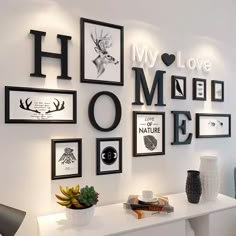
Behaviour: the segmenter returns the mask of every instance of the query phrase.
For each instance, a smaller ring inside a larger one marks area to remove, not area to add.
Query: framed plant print
[[[171,78],[171,98],[174,99],[186,99],[186,77],[178,76],[173,75]]]
[[[206,101],[206,92],[207,90],[206,85],[207,87],[206,83],[206,79],[194,78],[193,79],[193,100],[199,100]]]
[[[119,85],[123,86],[124,74],[124,67],[123,63],[124,59],[124,45],[123,26],[116,25],[108,23],[97,21],[89,19],[82,18],[80,19],[81,29],[81,82],[103,84],[115,85]]]
[[[97,149],[97,155],[96,170],[96,174],[99,175],[122,173],[122,138],[118,137],[119,138],[97,138],[97,143],[96,141]]]
[[[231,115],[229,114],[213,114],[201,113],[197,113],[196,116],[196,138],[210,138],[227,137],[231,137]]]
[[[64,90],[42,89],[35,88],[17,87],[13,87],[5,86],[5,123],[76,123],[76,108],[77,92],[70,90]]]
[[[223,102],[224,100],[224,82],[222,81],[212,80],[211,83],[211,99],[212,101]]]
[[[51,176],[52,180],[59,179],[72,178],[81,177],[82,175],[82,140],[80,139],[52,139],[51,142],[52,157],[51,162],[52,167]]]
[[[133,114],[133,156],[137,157],[140,156],[163,155],[165,154],[165,113],[163,112],[140,112],[134,111]]]

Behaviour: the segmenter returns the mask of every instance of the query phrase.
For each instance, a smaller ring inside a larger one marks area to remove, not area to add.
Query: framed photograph
[[[212,80],[211,83],[211,99],[212,101],[223,102],[224,100],[224,82],[222,81]]]
[[[52,139],[51,142],[52,157],[51,162],[52,167],[51,176],[52,180],[59,179],[72,178],[81,177],[82,175],[82,140],[80,139]]]
[[[165,154],[165,113],[163,112],[140,112],[134,111],[133,114],[133,156],[137,157],[140,156],[163,155]]]
[[[231,137],[231,115],[229,114],[214,114],[200,113],[196,113],[196,138],[210,138],[227,137]]]
[[[186,99],[186,77],[178,76],[173,75],[171,81],[171,98],[174,99]]]
[[[76,110],[77,92],[70,90],[63,90],[41,89],[35,88],[17,87],[13,87],[5,86],[5,123],[76,123]]]
[[[193,100],[199,100],[206,101],[206,90],[207,92],[206,88],[207,84],[206,86],[206,79],[194,78],[193,79]]]
[[[96,141],[97,149],[97,154],[96,173],[98,175],[113,174],[118,173],[122,173],[122,138],[118,137],[120,138],[97,138],[97,143]]]
[[[108,23],[97,21],[89,19],[81,18],[80,22],[81,26],[81,82],[102,84],[117,85],[124,86],[124,71],[123,67],[124,55],[124,45],[123,26],[116,25]]]

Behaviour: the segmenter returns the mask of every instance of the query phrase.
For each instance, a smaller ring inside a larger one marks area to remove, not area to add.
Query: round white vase
[[[219,190],[220,183],[219,178],[218,160],[217,157],[213,156],[203,156],[199,158],[201,159],[200,163],[200,176],[202,187],[202,199],[206,201],[212,201],[216,200]]]
[[[84,225],[89,224],[94,215],[95,210],[95,206],[92,206],[92,207],[81,209],[72,209],[66,208],[66,212],[65,212],[67,220],[68,220],[69,224],[76,225],[76,226],[80,226]]]

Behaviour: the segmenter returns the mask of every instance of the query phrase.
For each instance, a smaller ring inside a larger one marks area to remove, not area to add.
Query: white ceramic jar
[[[219,190],[219,186],[220,182],[219,179],[219,175],[218,160],[216,156],[203,156],[199,158],[201,159],[200,163],[200,176],[202,187],[202,199],[206,201],[211,201],[216,200]]]
[[[88,224],[90,222],[94,215],[95,210],[95,206],[93,206],[88,208],[82,209],[72,209],[66,208],[66,213],[65,211],[66,217],[67,219],[69,224],[80,226]]]

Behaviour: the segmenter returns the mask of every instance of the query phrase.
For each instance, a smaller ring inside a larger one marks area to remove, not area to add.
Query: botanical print
[[[137,113],[135,111],[134,116],[134,140],[135,144],[134,149],[134,154],[135,156],[144,155],[154,155],[163,154],[164,152],[164,114],[160,113],[151,113],[145,112]]]
[[[180,79],[175,79],[174,86],[175,84],[175,96],[179,96],[178,97],[184,96],[184,80]]]

